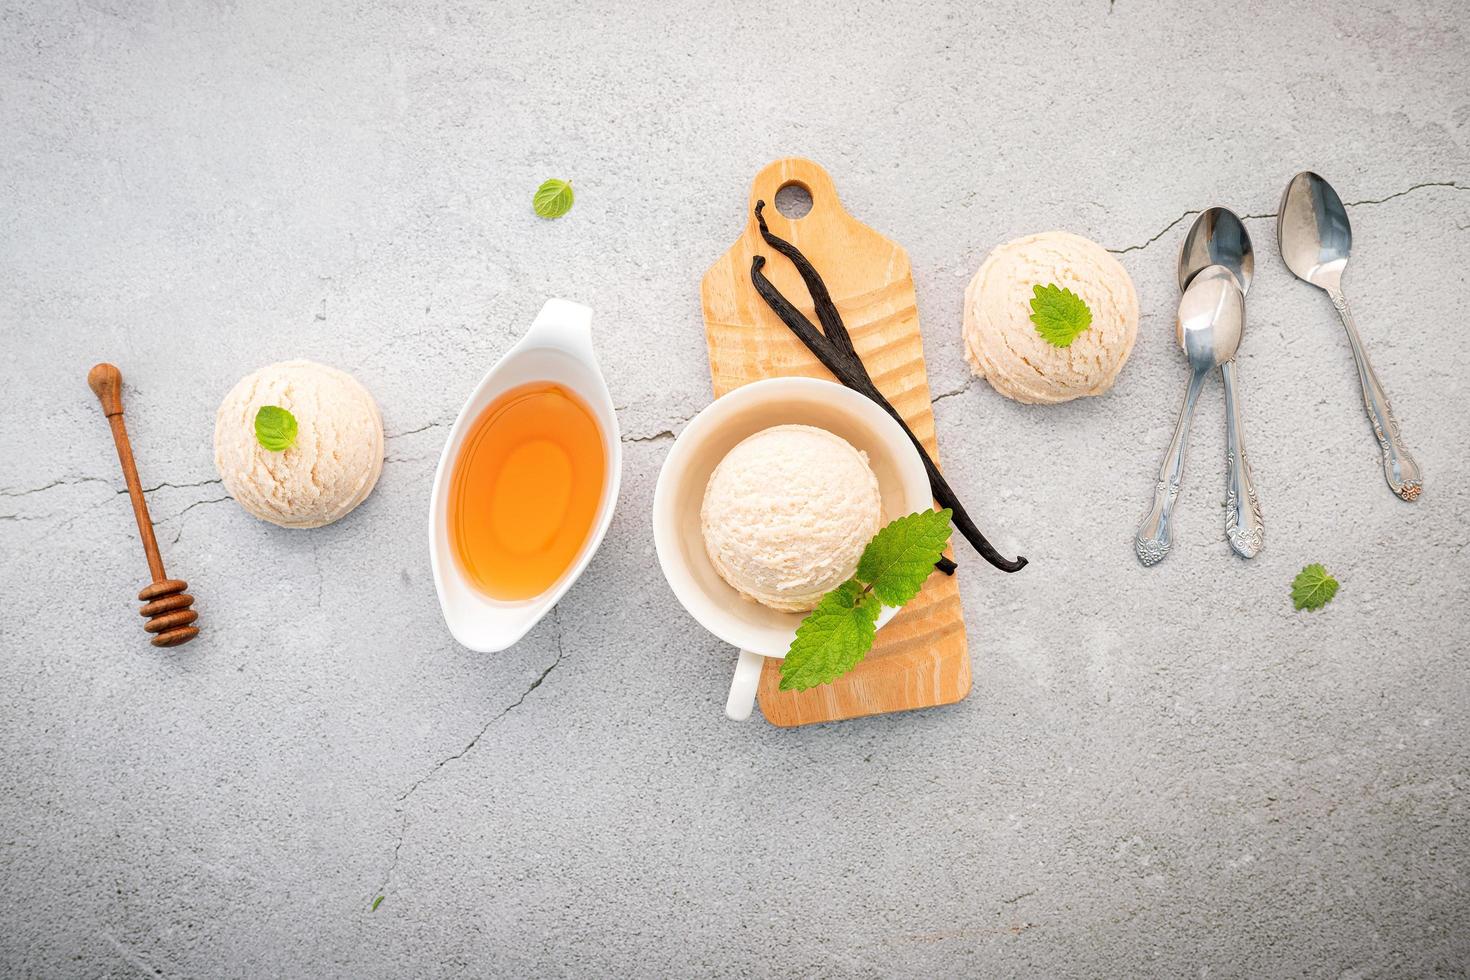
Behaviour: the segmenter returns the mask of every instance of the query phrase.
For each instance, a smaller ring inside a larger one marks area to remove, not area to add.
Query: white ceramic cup
[[[620,430],[610,394],[595,357],[591,333],[592,311],[588,307],[562,299],[547,300],[528,333],[492,367],[465,403],[446,440],[434,479],[429,511],[430,564],[443,615],[451,634],[461,645],[479,652],[500,652],[518,641],[550,610],[586,568],[611,523],[620,488],[621,470]],[[513,388],[533,382],[555,382],[576,394],[594,414],[602,437],[605,456],[605,476],[597,513],[578,558],[546,592],[527,600],[503,601],[488,597],[469,581],[451,551],[448,526],[449,480],[464,440],[480,415],[498,396]]]
[[[710,474],[730,450],[749,435],[779,424],[803,424],[829,430],[865,453],[879,484],[885,523],[933,506],[930,485],[920,456],[901,427],[873,401],[834,382],[805,378],[778,378],[755,382],[734,390],[710,404],[685,426],[664,461],[655,490],[652,519],[658,559],[671,588],[688,613],[711,633],[741,650],[726,706],[726,716],[738,721],[750,717],[764,657],[784,658],[805,613],[780,612],[743,597],[719,576],[707,556],[699,516]],[[895,616],[897,609],[885,608],[876,623],[880,629]]]

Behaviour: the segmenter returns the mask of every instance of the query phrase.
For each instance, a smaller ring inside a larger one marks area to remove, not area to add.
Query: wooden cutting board
[[[844,212],[829,174],[809,159],[786,158],[767,165],[753,181],[742,237],[706,272],[701,289],[714,396],[763,378],[795,375],[833,379],[759,296],[750,280],[751,260],[756,253],[769,257],[763,272],[784,295],[816,324],[813,303],[795,267],[763,242],[752,211],[757,200],[765,200],[764,216],[772,233],[798,246],[822,276],[875,383],[904,418],[938,464],[939,457],[909,260],[906,251]],[[971,668],[956,578],[935,573],[915,600],[878,633],[876,644],[859,666],[833,683],[801,692],[779,691],[779,660],[767,660],[757,693],[761,711],[770,723],[785,727],[942,705],[962,700],[971,688]],[[793,221],[774,208],[777,190],[792,182],[805,188],[812,198],[811,212]]]

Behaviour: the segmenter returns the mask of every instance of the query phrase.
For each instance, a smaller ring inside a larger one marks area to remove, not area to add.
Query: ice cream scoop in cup
[[[710,561],[726,582],[749,599],[781,611],[804,612],[814,609],[823,597],[853,576],[864,548],[882,525],[882,504],[878,484],[864,453],[833,433],[813,426],[788,424],[771,427],[747,437],[726,455],[711,475],[701,509],[701,529]]]
[[[653,509],[654,538],[661,567],[678,601],[701,626],[741,651],[726,704],[726,716],[738,721],[750,716],[765,658],[784,658],[806,611],[776,609],[743,593],[720,574],[707,548],[701,514],[712,474],[731,451],[755,434],[781,426],[805,426],[831,433],[865,456],[881,501],[880,527],[896,518],[934,506],[930,486],[921,458],[900,426],[870,399],[832,382],[804,378],[773,378],[752,383],[720,397],[688,423],[665,458],[655,490]],[[897,609],[884,608],[877,622],[879,630],[896,615]]]

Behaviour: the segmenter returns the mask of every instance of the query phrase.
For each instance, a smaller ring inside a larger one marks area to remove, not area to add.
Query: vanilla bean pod
[[[856,355],[837,350],[802,313],[789,303],[760,271],[766,261],[763,256],[754,256],[752,267],[752,278],[757,290],[777,314],[829,371],[847,386],[873,400],[895,418],[918,448],[924,459],[933,490],[934,471],[930,469],[930,461],[906,424],[891,408],[871,380]],[[947,575],[952,575],[958,566],[948,557],[941,557],[935,568]]]
[[[1008,572],[1018,571],[1027,564],[1026,558],[1006,559],[998,553],[976,526],[924,447],[903,418],[878,389],[848,339],[848,349],[842,349],[817,330],[815,325],[788,301],[761,272],[766,258],[758,255],[753,257],[751,275],[757,291],[783,322],[840,382],[874,401],[897,421],[920,454],[936,500],[943,506],[952,510],[954,525],[982,557],[995,567]],[[831,317],[838,323],[841,336],[849,337],[823,283],[820,290]],[[804,256],[802,262],[821,285],[820,277]],[[783,246],[800,255],[795,247],[783,242]]]
[[[812,298],[817,316],[827,340],[849,356],[864,375],[868,374],[856,350],[826,286],[816,269],[797,247],[770,232],[762,213],[765,204],[764,200],[758,200],[754,210],[760,233],[767,244],[791,261],[801,276]]]
[[[755,255],[752,261],[752,279],[757,291],[778,316],[826,368],[846,384],[848,376],[856,378],[861,385],[848,384],[866,394],[875,389],[865,370],[859,371],[852,362],[857,358],[835,348],[808,319],[787,300],[761,272],[766,260],[765,256]]]

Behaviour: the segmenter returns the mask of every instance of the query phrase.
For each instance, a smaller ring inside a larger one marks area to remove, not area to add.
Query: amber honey
[[[605,482],[606,462],[602,434],[590,409],[574,394],[558,384],[543,382],[516,387],[500,395],[475,419],[453,465],[448,502],[449,540],[456,560],[467,578],[489,597],[501,600],[528,599],[549,590],[578,558],[593,528]]]

